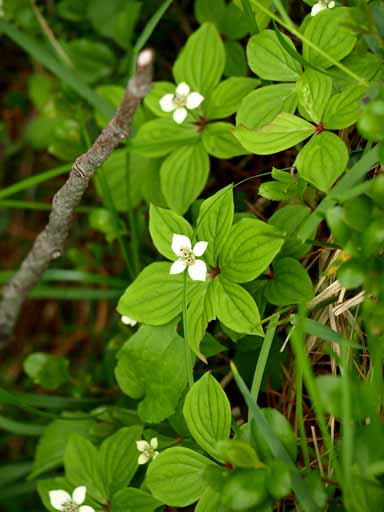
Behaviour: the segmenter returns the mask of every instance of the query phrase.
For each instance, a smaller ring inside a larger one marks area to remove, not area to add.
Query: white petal
[[[78,486],[73,492],[72,496],[72,500],[75,504],[80,505],[85,501],[86,493],[86,487],[84,486]]]
[[[174,275],[175,274],[179,274],[183,272],[187,266],[185,262],[181,260],[176,260],[171,266],[170,270],[170,274]]]
[[[50,502],[53,508],[62,512],[64,504],[71,501],[71,497],[68,492],[67,492],[63,490],[53,490],[49,492],[49,496]]]
[[[203,281],[207,280],[206,279],[207,269],[206,263],[202,260],[196,260],[194,264],[189,266],[188,269],[188,273],[192,280]]]
[[[174,111],[173,116],[174,121],[178,124],[181,124],[185,119],[187,116],[188,111],[184,108],[178,108]]]
[[[136,441],[137,450],[143,452],[146,450],[148,450],[150,447],[149,443],[147,441],[143,440],[138,440],[140,441]]]
[[[331,0],[328,4],[327,7],[330,8],[334,8],[336,4],[335,5],[335,1]]]
[[[170,93],[165,95],[159,101],[161,109],[165,112],[170,112],[176,109],[174,102],[174,95]]]
[[[200,241],[196,243],[193,248],[193,252],[195,255],[196,256],[202,256],[207,248],[208,244],[208,242],[204,241]]]
[[[314,5],[313,6],[311,10],[311,16],[314,16],[318,14],[318,13],[326,8],[322,3],[319,2]]]
[[[187,236],[178,234],[173,234],[171,247],[176,256],[181,256],[181,249],[186,248],[190,250],[192,246],[191,241]]]
[[[158,450],[157,452],[156,450],[153,454],[152,459],[154,460],[159,454]]]
[[[186,100],[186,105],[188,109],[194,109],[200,106],[200,105],[204,99],[204,98],[200,93],[196,92],[191,92],[188,96]]]
[[[158,441],[157,437],[155,437],[151,439],[150,444],[152,448],[152,449],[156,450],[158,447]]]
[[[126,325],[135,326],[137,323],[137,321],[127,316],[123,315],[121,318],[122,323]]]
[[[142,453],[138,458],[138,464],[141,465],[145,464],[149,461],[150,457],[149,454],[145,453]]]
[[[188,95],[190,91],[190,87],[185,82],[181,82],[176,88],[176,95],[181,96],[186,96]]]
[[[95,509],[93,507],[86,505],[84,505],[79,507],[79,512],[95,512]]]

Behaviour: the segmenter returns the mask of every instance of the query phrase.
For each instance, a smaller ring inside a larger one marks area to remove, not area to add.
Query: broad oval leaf
[[[213,123],[209,123],[204,129],[202,133],[202,140],[205,148],[208,153],[217,158],[230,158],[249,153],[239,142],[237,137],[235,139],[234,132],[235,127],[232,124],[224,122],[215,122]]]
[[[250,281],[259,276],[268,266],[279,251],[284,241],[283,234],[276,228],[256,219],[242,219],[233,226],[223,248],[219,263],[222,275],[231,281],[240,283]]]
[[[159,508],[162,504],[159,500],[156,499],[148,493],[140,489],[133,487],[123,487],[113,495],[111,502],[111,509],[115,512],[153,512]]]
[[[349,155],[348,150],[344,142],[336,135],[330,132],[325,131],[317,135],[304,146],[299,153],[296,160],[296,165],[300,176],[320,190],[324,192],[328,192],[338,177],[345,171],[348,161]]]
[[[233,76],[220,83],[210,96],[206,106],[206,118],[209,120],[227,117],[236,112],[242,99],[260,84],[260,80],[246,77],[239,77]]]
[[[150,157],[159,157],[164,156],[176,149],[187,144],[193,144],[197,142],[200,136],[195,126],[186,122],[182,124],[178,124],[172,119],[159,118],[154,120],[149,121],[142,125],[132,142],[132,150]]]
[[[171,210],[162,208],[151,204],[150,209],[149,229],[152,240],[159,253],[171,260],[176,260],[177,258],[171,247],[173,234],[180,234],[185,235],[192,239],[193,230],[190,224],[182,217]]]
[[[306,121],[296,116],[284,112],[277,115],[273,121],[256,130],[252,130],[242,126],[238,126],[234,131],[235,136],[247,150],[255,154],[264,155],[272,154],[289,148],[304,140],[314,133],[315,127]]]
[[[218,84],[223,73],[225,65],[225,52],[223,43],[215,26],[211,23],[205,23],[189,37],[187,43],[181,51],[173,67],[173,73],[177,83],[185,82],[194,90],[205,96]]]
[[[268,283],[265,290],[266,297],[271,304],[279,306],[286,306],[292,304],[306,303],[313,298],[313,286],[308,274],[302,264],[293,258],[283,258],[277,260],[273,267],[273,278]]]
[[[203,477],[205,469],[210,465],[214,464],[212,461],[200,454],[190,449],[182,447],[174,447],[163,451],[156,459],[152,461],[147,472],[146,483],[153,496],[168,505],[175,507],[184,507],[190,505],[198,500],[206,488],[206,484]]]
[[[366,87],[353,85],[348,87],[341,92],[333,96],[330,100],[325,110],[323,120],[325,128],[333,130],[336,129],[342,129],[351,126],[359,119],[360,113],[360,102],[366,91]]]
[[[296,84],[297,89],[298,107],[300,114],[307,119],[316,123],[320,123],[332,92],[332,79],[326,75],[309,68],[302,75],[299,79]]]
[[[188,334],[188,338],[187,340],[192,350],[199,358],[205,362],[207,362],[205,356],[201,353],[199,348],[209,322],[215,319],[216,312],[215,303],[215,297],[213,291],[213,281],[208,281],[207,283],[203,283],[197,288],[189,305],[187,312]]]
[[[296,81],[299,77],[301,70],[301,66],[299,62],[292,57],[282,45],[274,31],[267,29],[251,37],[247,46],[247,56],[249,65],[253,72],[261,78],[267,80],[274,80],[282,82],[288,81]],[[295,52],[296,51],[293,43],[285,34],[280,35],[292,49]]]
[[[163,195],[166,200],[169,207],[180,214],[184,214],[192,203],[200,194],[203,190],[206,184],[209,174],[210,163],[208,154],[201,143],[192,145],[183,146],[171,153],[164,161],[160,170],[161,186]]]
[[[224,461],[223,456],[216,450],[216,442],[228,439],[230,434],[231,418],[231,409],[229,401],[225,393],[220,385],[208,371],[192,387],[186,395],[185,401],[183,409],[183,413],[188,429],[199,446],[216,459],[222,462]]]
[[[183,275],[169,275],[171,263],[163,262],[155,262],[146,267],[126,290],[120,299],[117,308],[118,312],[122,315],[125,315],[139,322],[154,325],[162,325],[167,323],[177,316],[182,311],[183,283]]]
[[[353,22],[350,18],[350,9],[341,7],[330,9],[325,9],[315,16],[311,18],[304,32],[304,37],[310,41],[324,52],[335,60],[339,61],[348,55],[353,48],[356,42],[356,34],[347,25]],[[315,48],[311,47],[304,40],[303,45],[303,57],[310,63],[323,68],[328,68],[333,64],[330,60],[318,53]]]
[[[220,321],[226,326],[236,332],[240,333],[263,336],[264,334],[261,324],[260,314],[257,306],[253,298],[243,287],[220,276],[214,280],[214,291],[216,314]]]
[[[256,129],[269,123],[279,114],[282,112],[293,114],[297,105],[297,100],[295,84],[278,84],[259,88],[247,95],[242,101],[236,116],[236,124],[244,126],[251,129]]]

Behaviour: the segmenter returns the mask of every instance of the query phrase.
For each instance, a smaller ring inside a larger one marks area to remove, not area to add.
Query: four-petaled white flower
[[[173,118],[176,123],[181,124],[185,119],[187,115],[187,110],[193,110],[200,106],[204,98],[199,92],[190,92],[190,87],[185,82],[181,82],[176,88],[175,94],[170,93],[163,96],[160,100],[160,107],[165,112],[173,112]]]
[[[124,314],[121,318],[122,323],[129,326],[134,327],[137,323],[137,321],[125,315]]]
[[[172,243],[171,247],[173,251],[178,258],[171,266],[170,270],[170,274],[178,274],[183,272],[188,267],[188,273],[192,280],[202,281],[206,281],[207,268],[206,263],[202,260],[196,258],[202,256],[208,246],[208,242],[202,241],[197,242],[192,249],[192,245],[191,241],[187,236],[178,234],[173,234]]]
[[[155,437],[150,440],[150,443],[144,440],[136,441],[138,451],[142,452],[138,458],[138,464],[141,465],[146,464],[149,460],[154,459],[160,454],[157,450],[158,446],[158,439]]]
[[[319,0],[317,3],[312,6],[311,12],[311,16],[315,16],[317,14],[321,11],[328,8],[334,8],[336,4],[334,0]]]
[[[49,497],[52,507],[56,510],[63,512],[95,512],[94,508],[90,506],[81,504],[85,501],[86,493],[86,486],[81,486],[74,489],[72,496],[65,490],[53,490],[49,492]]]

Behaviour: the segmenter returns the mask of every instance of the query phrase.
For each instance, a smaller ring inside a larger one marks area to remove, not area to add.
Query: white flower
[[[319,0],[317,3],[312,6],[311,12],[311,16],[314,16],[324,9],[331,8],[335,7],[335,1],[333,0]]]
[[[81,505],[85,501],[86,493],[86,486],[80,486],[73,490],[72,496],[64,490],[53,490],[49,492],[49,497],[52,507],[56,510],[63,512],[95,512],[94,508],[87,505]]]
[[[122,323],[126,325],[128,325],[134,327],[137,323],[137,321],[127,316],[123,315],[121,318]]]
[[[190,239],[186,235],[173,234],[172,243],[171,248],[178,258],[171,266],[170,270],[170,274],[178,274],[183,272],[188,267],[188,273],[192,280],[204,281],[206,280],[207,268],[206,264],[203,260],[197,259],[198,256],[202,256],[208,246],[208,242],[204,241],[197,242],[192,249],[192,244]]]
[[[150,440],[150,443],[144,440],[136,441],[138,451],[142,452],[138,458],[138,464],[141,465],[146,464],[149,460],[154,459],[160,454],[157,450],[158,446],[158,439],[155,437]]]
[[[185,82],[181,82],[176,88],[175,94],[170,93],[163,96],[160,100],[160,107],[165,112],[173,112],[173,118],[175,122],[179,124],[183,122],[188,114],[187,109],[192,110],[200,106],[204,98],[199,92],[190,92],[190,87]]]

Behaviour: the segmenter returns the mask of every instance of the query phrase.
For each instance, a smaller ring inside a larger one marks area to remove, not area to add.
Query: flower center
[[[62,512],[78,512],[79,506],[72,501],[67,501],[69,502],[64,503],[62,508]]]
[[[189,266],[194,264],[196,260],[196,258],[192,250],[193,249],[185,248],[181,248],[180,251],[180,259],[181,259]]]
[[[173,102],[176,108],[181,108],[186,106],[186,101],[187,95],[183,95],[175,93],[173,98]]]

